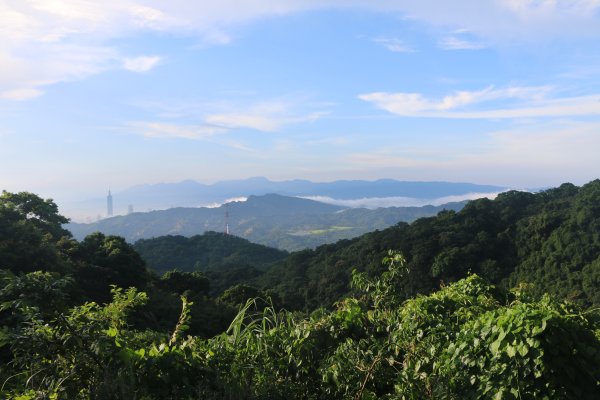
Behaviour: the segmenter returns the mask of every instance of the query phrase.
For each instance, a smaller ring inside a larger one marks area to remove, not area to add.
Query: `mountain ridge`
[[[259,196],[251,196],[245,201],[236,201],[214,208],[200,207],[196,208],[180,207],[143,213],[139,212],[124,216],[116,216],[88,224],[71,223],[65,226],[73,233],[74,237],[80,239],[96,231],[109,234],[122,236],[130,242],[138,240],[167,235],[193,236],[209,231],[225,232],[227,224],[232,233],[255,243],[290,251],[314,247],[319,245],[357,236],[372,230],[385,228],[401,221],[411,221],[420,217],[434,215],[445,209],[459,210],[465,203],[456,202],[440,206],[410,207],[393,207],[370,210],[362,208],[348,208],[319,202],[312,200],[273,194]]]

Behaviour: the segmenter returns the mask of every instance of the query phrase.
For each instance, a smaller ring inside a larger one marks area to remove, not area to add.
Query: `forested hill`
[[[290,251],[314,247],[346,238],[352,238],[373,230],[386,228],[400,221],[411,221],[424,216],[431,216],[444,209],[458,210],[464,206],[464,202],[449,203],[439,206],[378,208],[374,210],[366,209],[350,209],[306,199],[270,194],[261,196],[251,196],[245,201],[232,202],[217,208],[174,208],[166,210],[112,217],[90,224],[82,224],[72,223],[65,226],[79,240],[92,233],[98,231],[108,235],[119,235],[131,242],[141,239],[169,235],[193,236],[209,231],[224,232],[227,221],[232,234],[249,240],[255,243]]]
[[[586,305],[600,303],[600,190],[600,179],[580,187],[568,184],[536,194],[514,191],[502,193],[494,200],[482,199],[469,202],[460,212],[444,211],[434,217],[419,219],[411,224],[401,223],[387,229],[366,234],[358,238],[295,253],[260,277],[255,284],[276,289],[288,307],[311,309],[321,305],[329,305],[347,293],[351,270],[355,268],[374,274],[381,272],[381,260],[389,249],[399,250],[405,255],[410,273],[402,288],[405,297],[429,291],[476,272],[492,282],[509,287],[525,282],[530,282],[534,293],[548,292],[560,298],[567,298]]]
[[[313,250],[295,253],[254,280],[267,286],[262,290],[243,284],[214,292],[212,277],[199,272],[170,271],[160,277],[148,271],[142,258],[123,238],[94,233],[78,243],[61,226],[67,219],[59,215],[57,205],[27,192],[0,194],[0,366],[0,399],[261,399],[364,399],[387,398],[437,399],[598,399],[600,394],[600,318],[598,297],[600,282],[600,180],[578,188],[569,184],[538,194],[511,192],[492,200],[471,201],[461,212],[446,211],[436,216]],[[510,286],[526,280],[536,286],[519,285],[511,291],[491,285],[476,274],[460,279],[471,271]],[[328,306],[307,314],[281,310],[281,304],[294,308]],[[351,281],[352,296],[342,297]],[[224,235],[215,234],[211,239],[229,241]],[[399,249],[408,256],[407,264],[400,253],[387,249]],[[348,274],[353,266],[367,271]],[[560,301],[566,297],[584,306]]]
[[[252,243],[247,240],[231,235],[214,232],[208,232],[202,235],[197,235],[189,238],[181,236],[164,236],[152,239],[141,239],[132,246],[142,257],[149,268],[161,273],[175,269],[188,272],[197,271],[204,272],[243,266],[250,266],[263,269],[277,261],[281,261],[288,256],[287,252],[257,244]]]

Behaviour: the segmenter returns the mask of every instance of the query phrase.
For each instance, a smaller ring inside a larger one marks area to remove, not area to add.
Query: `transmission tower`
[[[230,234],[229,227],[229,207],[227,202],[225,205],[225,234],[228,235]]]

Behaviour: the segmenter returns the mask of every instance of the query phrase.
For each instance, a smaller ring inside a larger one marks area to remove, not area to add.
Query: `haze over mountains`
[[[115,210],[115,214],[125,214],[130,204],[135,211],[147,211],[181,207],[218,206],[228,201],[254,195],[258,196],[272,193],[287,196],[302,197],[347,207],[355,207],[378,208],[376,207],[438,205],[449,202],[491,196],[508,189],[504,187],[466,183],[440,182],[416,182],[382,179],[373,181],[357,180],[341,180],[330,182],[313,182],[305,180],[271,181],[262,176],[248,179],[223,181],[212,184],[204,184],[191,180],[174,183],[164,183],[134,186],[123,191],[113,192]],[[69,216],[78,221],[83,221],[87,215],[87,222],[91,222],[91,216],[106,216],[106,198],[100,197],[76,203],[61,204],[61,209]]]
[[[401,221],[410,222],[418,218],[433,215],[444,209],[459,210],[464,206],[464,202],[456,202],[438,206],[410,207],[391,207],[372,210],[364,208],[350,208],[327,204],[307,199],[271,194],[259,196],[249,196],[246,201],[234,201],[218,207],[181,207],[143,213],[136,213],[104,219],[90,224],[71,223],[66,226],[76,238],[81,240],[87,235],[96,231],[122,236],[131,242],[139,239],[170,235],[192,236],[209,231],[224,232],[227,224],[231,233],[256,243],[287,250],[295,250],[314,247],[323,244],[354,237],[373,230],[386,228]]]

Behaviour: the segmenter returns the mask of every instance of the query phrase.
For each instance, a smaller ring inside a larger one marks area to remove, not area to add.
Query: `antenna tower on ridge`
[[[225,205],[225,223],[226,221],[225,228],[225,234],[228,235],[230,234],[229,229],[229,207],[227,202]]]

